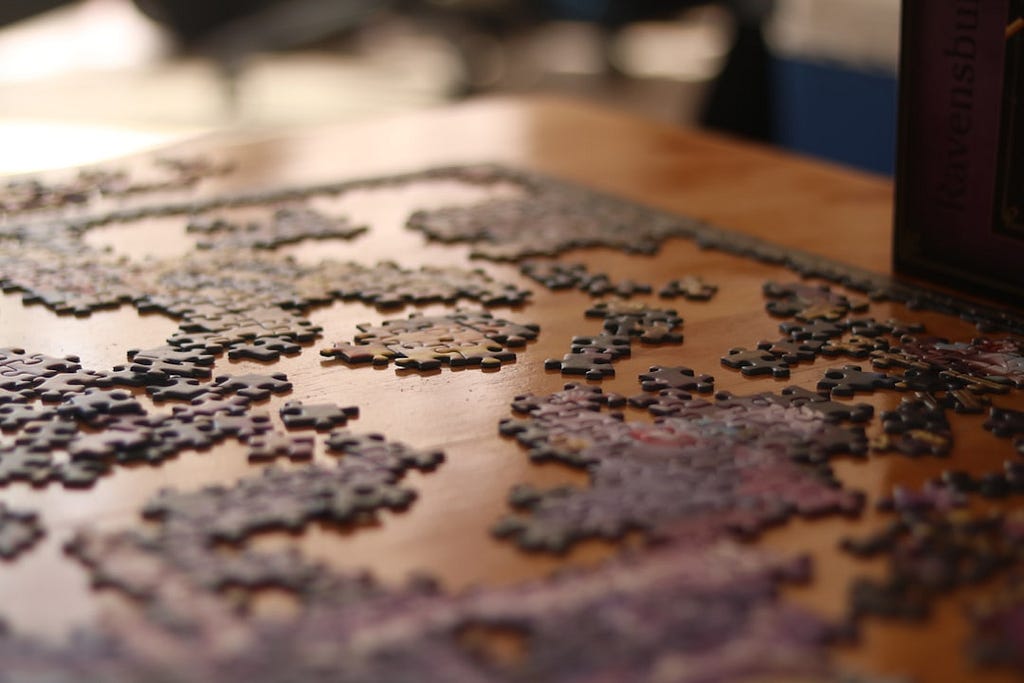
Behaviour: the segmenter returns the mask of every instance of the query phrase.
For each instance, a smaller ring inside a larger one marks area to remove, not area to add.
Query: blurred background
[[[0,8],[0,173],[14,173],[92,162],[224,128],[268,130],[386,115],[484,94],[555,93],[589,99],[671,124],[707,127],[876,172],[893,172],[900,0],[487,0],[5,0]]]

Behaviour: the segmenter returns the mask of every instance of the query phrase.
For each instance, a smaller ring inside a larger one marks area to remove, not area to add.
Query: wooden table
[[[265,139],[220,136],[183,145],[176,153],[203,152],[235,161],[238,171],[200,184],[199,197],[317,183],[461,163],[498,162],[561,177],[632,200],[878,272],[890,271],[892,185],[890,181],[705,133],[655,124],[579,103],[553,99],[501,99]],[[412,572],[429,572],[450,589],[506,584],[547,574],[562,565],[592,565],[616,552],[611,544],[588,541],[563,558],[527,555],[490,537],[487,529],[507,510],[506,493],[514,483],[582,483],[583,475],[558,465],[532,465],[515,443],[497,436],[496,426],[517,393],[556,391],[567,378],[541,369],[543,359],[565,354],[568,339],[587,327],[580,314],[591,300],[581,293],[550,293],[535,286],[534,303],[508,317],[539,322],[544,334],[499,373],[447,372],[429,377],[338,365],[324,366],[314,351],[274,364],[296,384],[292,398],[360,405],[357,431],[378,431],[416,446],[444,448],[449,459],[435,474],[409,476],[420,497],[407,513],[385,515],[380,525],[348,534],[308,533],[299,542],[304,551],[342,568],[370,568],[385,581],[398,581]],[[180,458],[159,468],[119,470],[86,492],[13,486],[0,491],[0,500],[40,510],[49,533],[45,541],[18,562],[0,565],[1,614],[26,632],[52,636],[94,617],[116,599],[90,590],[82,569],[62,555],[61,544],[82,523],[114,529],[135,524],[138,507],[162,486],[193,488],[212,481],[230,481],[252,470],[233,441],[210,455]],[[794,279],[785,269],[716,252],[702,252],[686,241],[674,240],[655,258],[589,248],[565,258],[617,276],[658,283],[691,271],[723,285],[714,305],[680,304],[687,336],[684,346],[645,349],[618,365],[617,377],[601,384],[607,390],[635,394],[635,375],[653,364],[684,364],[716,375],[718,388],[745,394],[784,385],[770,378],[750,379],[720,367],[719,358],[727,347],[777,336],[778,321],[764,314],[760,288],[765,279]],[[931,622],[909,625],[869,619],[861,644],[836,651],[842,661],[868,672],[911,676],[920,682],[1014,680],[1004,673],[977,671],[963,655],[967,631],[961,592],[942,599]],[[123,361],[126,348],[156,346],[175,329],[171,320],[123,308],[82,319],[56,316],[41,307],[23,307],[17,294],[0,299],[3,343],[55,355],[77,353],[88,367],[105,368]],[[450,188],[359,192],[338,202],[358,220],[370,221],[374,230],[356,243],[313,243],[292,248],[300,258],[391,259],[407,266],[467,263],[467,247],[431,245],[401,227],[409,209],[459,196]],[[788,596],[827,615],[841,615],[850,578],[882,569],[837,551],[837,538],[879,527],[883,517],[870,509],[858,519],[834,518],[792,522],[764,535],[761,545],[783,551],[812,553],[816,579]],[[836,462],[838,477],[873,500],[899,483],[920,484],[952,464],[978,472],[997,469],[1011,453],[1010,444],[979,429],[982,416],[967,417],[951,461],[886,456]],[[130,255],[185,253],[183,231],[167,227],[181,218],[156,218],[142,234],[137,225],[100,227],[88,235],[92,244],[108,244]],[[336,304],[313,313],[328,342],[351,337],[355,323],[392,317],[358,304]],[[909,313],[898,304],[880,303],[872,306],[872,316],[921,319],[936,334],[968,340],[975,331],[966,323],[936,314]],[[791,381],[812,388],[828,360],[796,368]],[[473,262],[498,278],[528,285],[513,265]],[[895,404],[897,396],[879,393],[864,399],[881,408]],[[243,373],[258,365],[224,361],[217,368]],[[270,546],[283,540],[272,534],[258,541]]]

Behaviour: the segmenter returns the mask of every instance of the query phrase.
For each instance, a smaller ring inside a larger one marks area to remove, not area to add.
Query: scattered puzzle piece
[[[544,362],[545,370],[558,370],[565,375],[583,375],[590,380],[598,380],[608,377],[614,377],[615,371],[611,364],[613,359],[613,355],[605,353],[583,352],[566,354],[562,359],[549,359]]]
[[[253,462],[273,461],[281,457],[294,461],[307,461],[313,459],[315,440],[310,436],[295,436],[286,434],[266,433],[251,438],[248,442],[249,446],[248,459]]]
[[[671,367],[655,366],[650,367],[647,373],[639,375],[642,389],[649,392],[658,391],[665,389],[673,389],[687,392],[694,391],[700,393],[710,393],[714,391],[714,377],[704,374],[697,376],[692,369],[683,366]]]
[[[835,368],[827,370],[823,379],[819,381],[817,388],[819,392],[840,396],[851,396],[857,392],[871,392],[881,389],[895,389],[898,378],[881,373],[861,371],[861,366],[847,365],[840,369]]]
[[[682,278],[671,280],[658,291],[660,298],[671,299],[682,297],[689,301],[709,301],[718,291],[719,286],[705,282],[702,278],[694,276],[687,276]]]
[[[788,378],[790,373],[790,363],[770,352],[761,349],[753,350],[748,350],[741,347],[737,347],[730,350],[727,355],[721,358],[722,365],[739,370],[746,376],[755,376],[770,374],[776,378]]]
[[[263,401],[273,393],[286,393],[292,389],[292,384],[284,373],[273,373],[268,375],[256,374],[251,374],[228,376],[218,376],[214,380],[212,389],[227,394],[235,394],[256,401]]]
[[[798,320],[806,323],[817,320],[837,321],[851,312],[865,310],[868,304],[864,301],[852,300],[844,295],[833,292],[828,285],[812,285],[801,283],[792,283],[782,284],[768,281],[763,287],[763,295],[770,300],[766,304],[766,310],[772,315],[780,317],[794,317]]]
[[[801,340],[784,339],[775,341],[762,341],[758,343],[757,348],[781,359],[788,364],[793,365],[803,361],[814,361],[819,353],[823,352],[823,342],[808,340]]]
[[[262,337],[249,342],[236,343],[228,348],[227,354],[230,359],[236,360],[245,359],[269,362],[278,360],[282,354],[287,355],[298,354],[301,350],[301,346],[284,337]]]
[[[355,406],[342,407],[331,404],[305,404],[300,401],[288,401],[280,410],[280,416],[286,427],[290,429],[311,427],[317,430],[324,431],[340,426],[345,426],[348,420],[357,418],[360,410]]]
[[[42,527],[39,523],[35,513],[8,508],[5,504],[0,503],[0,559],[9,560],[13,559],[34,545],[44,534]]]
[[[815,319],[808,322],[795,323],[789,322],[780,324],[780,331],[795,340],[801,341],[806,340],[825,341],[840,337],[847,330],[844,322],[833,322],[823,319]]]

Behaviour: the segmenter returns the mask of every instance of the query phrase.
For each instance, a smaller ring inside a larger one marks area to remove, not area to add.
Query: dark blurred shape
[[[614,27],[637,21],[646,21],[671,18],[682,9],[701,4],[708,4],[707,1],[694,0],[549,0],[543,4],[546,11],[553,18],[592,22]]]
[[[774,8],[774,0],[733,0],[722,3],[733,17],[734,39],[723,70],[713,84],[701,122],[706,127],[761,141],[773,141],[776,132],[771,70],[772,58],[764,37],[764,24]]]
[[[307,46],[329,37],[358,29],[377,12],[392,4],[383,0],[136,0],[135,4],[148,16],[171,30],[183,47],[231,64],[251,53],[293,49]]]
[[[0,26],[10,24],[56,8],[66,4],[70,4],[71,0],[4,0],[0,5]]]

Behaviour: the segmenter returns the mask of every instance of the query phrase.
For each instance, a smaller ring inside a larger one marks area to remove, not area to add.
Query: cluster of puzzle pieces
[[[485,311],[459,311],[455,313],[436,316],[411,315],[404,319],[387,320],[379,325],[361,324],[357,326],[360,332],[352,342],[340,342],[321,350],[321,354],[352,364],[371,363],[375,365],[387,365],[392,362],[400,369],[423,371],[436,370],[443,366],[494,369],[517,358],[514,349],[523,347],[538,336],[539,328],[536,324],[521,324],[497,317]]]
[[[531,256],[556,256],[571,249],[590,247],[606,247],[632,253],[653,254],[667,238],[690,236],[697,223],[685,218],[655,214],[642,208],[620,200],[595,194],[585,189],[534,183],[506,172],[504,180],[517,181],[525,189],[522,196],[496,198],[466,206],[452,206],[416,212],[409,218],[408,227],[442,243],[469,243],[474,256],[501,261],[514,261]]]
[[[203,236],[196,243],[197,248],[226,250],[249,249],[273,250],[281,246],[308,240],[341,239],[348,241],[368,231],[366,226],[352,225],[345,217],[337,218],[329,217],[311,208],[299,205],[279,207],[266,222],[253,222],[242,225],[217,217],[203,216],[190,222],[186,231]]]
[[[614,376],[613,361],[630,356],[634,338],[647,345],[681,344],[684,336],[678,331],[683,326],[683,319],[672,309],[653,308],[645,304],[618,300],[599,302],[586,311],[586,317],[603,319],[603,329],[599,334],[575,336],[571,342],[571,351],[560,359],[555,358],[546,360],[544,365],[547,370],[559,370],[566,375],[582,375],[591,381]]]
[[[612,561],[597,569],[509,587],[448,594],[424,578],[387,588],[364,574],[340,574],[291,550],[217,552],[212,541],[240,542],[261,528],[300,528],[318,518],[349,525],[378,510],[408,505],[412,492],[397,485],[409,467],[431,467],[440,456],[390,444],[379,438],[352,442],[336,469],[314,467],[285,471],[272,469],[229,487],[215,487],[191,493],[162,492],[144,508],[156,526],[147,532],[80,532],[68,545],[68,552],[87,567],[93,580],[146,607],[147,622],[109,621],[73,646],[59,648],[0,632],[0,657],[13,680],[31,674],[61,681],[66,671],[75,671],[76,680],[145,680],[156,666],[169,683],[192,681],[305,680],[314,676],[339,681],[421,681],[425,675],[457,683],[596,680],[613,670],[631,680],[649,680],[670,669],[678,683],[728,683],[738,675],[762,679],[794,677],[816,683],[869,683],[837,668],[822,646],[837,635],[835,627],[806,611],[775,599],[780,586],[807,579],[809,567],[805,558],[783,559],[723,540],[694,541],[638,556]],[[284,589],[297,598],[297,614],[286,621],[246,619],[244,611],[262,588]],[[497,657],[487,636],[506,633],[524,644],[514,661]],[[160,651],[188,652],[171,670],[160,666]],[[229,587],[235,596],[234,607],[218,595]],[[607,646],[593,651],[598,640]]]
[[[5,214],[15,216],[33,211],[75,208],[86,206],[103,198],[118,198],[191,188],[202,180],[227,174],[234,168],[231,164],[220,163],[204,157],[167,157],[155,159],[145,173],[133,175],[126,171],[100,168],[82,169],[69,179],[45,181],[33,178],[19,178],[5,182],[0,189],[0,209]]]
[[[627,299],[640,294],[650,294],[654,290],[652,285],[633,281],[628,279],[616,282],[606,273],[590,273],[585,264],[579,263],[564,264],[558,261],[532,259],[520,263],[520,272],[536,282],[553,291],[573,289],[584,292],[593,297],[614,296]],[[708,301],[717,293],[718,287],[696,276],[687,276],[671,280],[658,290],[659,297],[666,299],[684,298],[689,301]]]
[[[133,362],[112,371],[83,370],[75,358],[55,358],[18,349],[0,349],[0,429],[15,436],[11,442],[0,445],[0,485],[20,480],[40,487],[55,481],[69,487],[88,487],[118,464],[144,463],[157,464],[186,450],[205,450],[231,437],[247,443],[252,461],[266,461],[282,457],[304,461],[313,457],[313,438],[275,431],[270,415],[253,405],[293,388],[284,373],[211,376],[212,355],[181,355],[170,346],[156,349],[129,352]],[[278,412],[285,429],[312,429],[324,431],[342,427],[358,416],[358,407],[287,401]],[[149,412],[132,392],[132,388],[143,388],[157,404],[171,404],[170,412]]]
[[[1016,570],[1024,556],[1024,512],[1019,510],[1002,513],[989,512],[979,513],[966,510],[970,496],[979,493],[995,498],[1024,494],[1024,464],[1011,462],[1004,473],[996,473],[1002,486],[993,486],[991,482],[975,482],[963,473],[951,472],[917,490],[897,489],[892,496],[879,502],[879,508],[899,514],[897,519],[881,530],[863,537],[843,539],[842,548],[858,557],[886,559],[886,574],[880,578],[861,577],[852,584],[850,592],[850,618],[857,619],[867,616],[923,620],[942,595],[961,587],[982,585]],[[1005,629],[1002,638],[1018,641],[1024,633],[1019,625]],[[989,606],[990,614],[999,609]],[[1005,608],[1013,610],[1012,601]]]
[[[622,414],[605,408],[627,402],[619,396],[603,394],[599,388],[571,385],[551,396],[522,396],[513,403],[513,410],[524,417],[504,420],[499,431],[523,444],[534,461],[554,460],[587,470],[588,488],[561,487],[543,492],[524,485],[512,491],[510,502],[523,513],[503,519],[494,529],[495,535],[512,538],[525,549],[563,552],[580,540],[593,537],[615,539],[635,530],[657,539],[717,536],[728,530],[748,537],[795,514],[857,513],[863,501],[859,494],[839,488],[823,460],[837,454],[864,454],[867,444],[863,428],[840,423],[870,417],[869,407],[840,406],[833,410],[831,402],[799,392],[736,397],[727,394],[709,402],[680,389],[657,389],[663,384],[646,379],[648,388],[659,393],[650,403],[645,395],[629,402],[649,408],[662,401],[672,406],[672,411],[659,411],[655,423],[625,420]],[[700,388],[699,379],[680,372]]]

